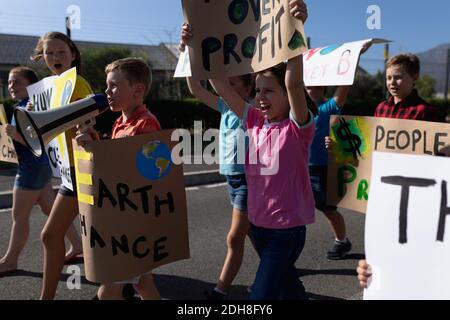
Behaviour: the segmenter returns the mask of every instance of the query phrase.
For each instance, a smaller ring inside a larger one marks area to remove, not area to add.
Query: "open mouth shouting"
[[[64,66],[60,63],[58,63],[54,65],[54,69],[58,71],[61,71],[63,67]]]
[[[260,104],[259,108],[262,112],[266,114],[267,113],[268,113],[271,107],[270,105],[262,104]]]

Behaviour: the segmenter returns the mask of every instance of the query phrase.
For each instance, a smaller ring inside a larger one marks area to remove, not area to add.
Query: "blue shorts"
[[[332,211],[338,208],[334,206],[327,205],[327,166],[309,166],[310,180],[315,201],[315,208],[323,212]]]
[[[29,190],[35,191],[40,190],[51,180],[52,176],[52,171],[48,163],[40,164],[33,164],[25,163],[18,166],[14,185],[16,189]]]
[[[75,197],[77,196],[76,181],[75,168],[73,167],[70,168],[71,174],[72,183],[73,187],[73,191],[68,188],[62,184],[60,186],[58,193],[64,196],[71,197]]]
[[[247,184],[245,174],[239,175],[227,175],[225,176],[227,180],[228,186],[227,186],[231,204],[233,208],[245,213],[247,213]]]

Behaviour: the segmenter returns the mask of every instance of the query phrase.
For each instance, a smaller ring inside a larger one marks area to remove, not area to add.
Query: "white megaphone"
[[[20,108],[15,109],[14,114],[16,121],[16,127],[31,152],[38,157],[44,154],[45,147],[49,142],[60,134],[79,124],[89,123],[91,119],[108,109],[108,101],[103,95],[97,94],[60,107],[42,112],[33,112]]]

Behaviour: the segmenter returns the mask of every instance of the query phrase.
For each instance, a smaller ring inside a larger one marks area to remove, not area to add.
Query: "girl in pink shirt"
[[[248,210],[252,233],[257,251],[261,259],[250,296],[251,300],[284,299],[306,299],[305,289],[297,274],[295,263],[302,251],[305,243],[306,225],[314,222],[314,200],[309,179],[308,166],[309,150],[314,134],[314,123],[312,114],[308,110],[303,82],[303,61],[301,55],[289,60],[287,64],[281,64],[258,73],[256,77],[256,102],[258,109],[248,107],[244,100],[231,89],[225,81],[211,80],[214,87],[236,114],[244,120],[248,129],[250,142],[245,169],[248,186]],[[306,20],[306,5],[300,0],[290,1],[291,13],[294,17]]]

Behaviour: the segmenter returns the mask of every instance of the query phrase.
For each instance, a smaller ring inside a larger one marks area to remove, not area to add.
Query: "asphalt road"
[[[191,258],[158,268],[154,271],[156,283],[164,299],[204,299],[203,292],[213,287],[217,279],[226,251],[226,236],[230,221],[230,207],[224,184],[196,187],[187,189]],[[364,216],[344,210],[349,237],[353,244],[353,252],[342,261],[328,261],[325,257],[325,253],[332,243],[333,237],[324,217],[318,212],[316,224],[308,226],[306,246],[296,265],[309,295],[313,299],[362,299],[361,290],[357,282],[355,269],[357,262],[363,255]],[[19,263],[19,271],[11,276],[0,278],[0,300],[21,299],[35,299],[39,298],[42,274],[42,245],[39,239],[39,234],[45,220],[39,209],[35,208],[31,217],[30,237]],[[229,299],[245,299],[247,295],[247,288],[253,281],[258,262],[257,255],[247,240],[244,262],[232,288],[229,293]],[[69,289],[66,282],[68,276],[65,272],[61,277],[56,298],[72,300],[89,299],[95,295],[97,287],[82,277],[81,289]],[[0,214],[0,255],[6,251],[11,223],[10,210],[2,210]],[[83,273],[83,265],[79,265]]]

